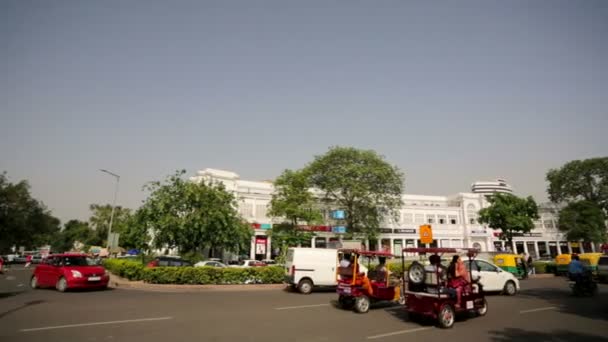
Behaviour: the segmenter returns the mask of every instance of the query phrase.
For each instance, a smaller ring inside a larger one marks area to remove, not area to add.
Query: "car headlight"
[[[81,278],[82,276],[82,275],[79,271],[75,270],[71,270],[72,276],[72,277],[77,278]]]

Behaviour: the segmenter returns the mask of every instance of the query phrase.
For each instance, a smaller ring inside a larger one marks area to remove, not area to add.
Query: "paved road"
[[[608,342],[608,286],[602,285],[598,296],[592,299],[570,298],[566,282],[561,279],[539,279],[524,281],[522,293],[515,297],[490,296],[488,316],[460,321],[450,330],[441,330],[429,324],[420,325],[409,321],[403,309],[397,306],[376,307],[367,314],[360,315],[333,307],[336,297],[333,292],[318,292],[308,296],[274,290],[264,291],[176,293],[148,292],[136,290],[112,290],[97,292],[59,293],[52,290],[30,290],[17,284],[27,284],[29,271],[14,271],[15,279],[9,280],[0,275],[0,293],[23,291],[0,299],[0,341],[49,341],[144,341],[149,342],[188,341],[402,341],[409,338],[417,341],[444,341],[448,339],[503,342],[518,341],[601,341]]]

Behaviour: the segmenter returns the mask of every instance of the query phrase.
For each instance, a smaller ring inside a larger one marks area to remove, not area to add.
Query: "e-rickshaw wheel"
[[[357,313],[366,313],[369,311],[371,303],[369,298],[365,294],[355,298],[354,308]]]
[[[484,297],[483,302],[483,304],[481,308],[477,309],[477,315],[481,317],[486,315],[488,310],[488,304],[486,299]]]
[[[446,329],[452,328],[454,324],[456,315],[454,309],[452,305],[448,303],[444,303],[441,307],[438,314],[438,322],[440,327]]]
[[[425,277],[425,270],[423,265],[416,261],[415,261],[409,266],[408,271],[408,278],[411,283],[417,285],[424,283]]]

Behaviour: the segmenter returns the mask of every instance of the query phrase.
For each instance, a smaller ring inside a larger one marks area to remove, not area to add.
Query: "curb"
[[[286,284],[256,284],[222,285],[195,285],[159,284],[153,284],[145,283],[142,281],[130,281],[111,274],[109,285],[110,288],[160,292],[200,292],[223,291],[257,291],[278,290],[282,290],[286,288]]]

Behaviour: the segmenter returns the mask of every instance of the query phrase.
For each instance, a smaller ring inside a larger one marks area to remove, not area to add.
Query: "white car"
[[[231,265],[229,266],[235,268],[239,268],[258,267],[267,266],[266,264],[260,261],[256,260],[241,260],[238,265]]]
[[[226,265],[218,261],[213,260],[210,260],[206,261],[201,261],[194,264],[195,267],[217,267],[222,268],[227,267]]]
[[[518,279],[511,273],[503,270],[494,264],[484,260],[472,260],[473,265],[472,270],[472,274],[473,278],[481,277],[480,282],[483,287],[483,290],[487,292],[500,292],[510,296],[515,295],[520,289],[520,285]],[[465,264],[469,269],[469,262],[465,260]]]

